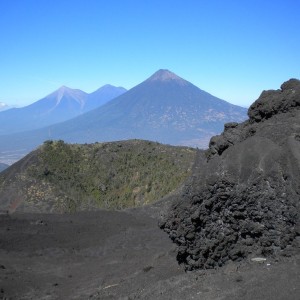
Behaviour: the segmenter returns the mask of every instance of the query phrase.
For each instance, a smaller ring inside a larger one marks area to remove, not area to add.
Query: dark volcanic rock
[[[294,109],[295,107],[300,106],[300,100],[299,96],[300,90],[300,81],[296,79],[291,79],[281,85],[281,90],[277,90],[263,91],[261,95],[258,100],[253,103],[250,107],[248,113],[250,120],[254,120],[258,122],[262,120],[267,119],[278,113],[285,113]]]
[[[180,263],[184,263],[188,270],[200,268],[212,268],[223,265],[229,260],[241,260],[246,257],[255,255],[272,256],[284,255],[289,256],[299,251],[300,227],[299,217],[300,167],[300,80],[292,79],[282,85],[281,90],[263,92],[260,97],[249,109],[248,114],[250,119],[241,124],[233,123],[226,124],[224,132],[219,136],[213,137],[210,142],[210,147],[204,155],[199,152],[196,170],[185,190],[161,225],[171,238],[178,246],[177,258]]]
[[[257,127],[263,127],[261,123],[275,115],[279,115],[283,113],[294,112],[300,108],[300,81],[296,79],[291,79],[284,83],[283,83],[280,90],[263,91],[259,98],[251,105],[248,111],[249,119],[240,124],[236,123],[228,123],[224,125],[224,132],[220,135],[212,137],[209,144],[209,149],[206,155],[210,158],[216,154],[220,154],[229,147],[238,142],[240,142],[255,134]]]

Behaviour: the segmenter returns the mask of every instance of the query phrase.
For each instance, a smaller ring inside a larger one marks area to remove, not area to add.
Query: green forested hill
[[[118,142],[87,144],[67,144],[62,141],[47,141],[37,150],[1,174],[0,179],[0,201],[1,209],[28,211],[53,212],[69,212],[99,208],[114,209],[119,209],[144,205],[160,199],[181,185],[189,174],[195,157],[196,150],[191,148],[169,146],[147,141],[135,140]]]

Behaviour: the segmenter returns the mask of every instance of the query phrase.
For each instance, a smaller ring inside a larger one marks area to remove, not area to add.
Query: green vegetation
[[[169,146],[147,141],[135,140],[118,142],[87,144],[68,144],[61,141],[46,141],[36,152],[36,157],[30,163],[17,177],[20,182],[17,186],[22,187],[22,194],[27,204],[41,207],[44,205],[50,211],[68,212],[98,208],[113,209],[120,209],[148,204],[160,199],[173,191],[181,185],[190,173],[195,156],[196,150],[191,148]]]

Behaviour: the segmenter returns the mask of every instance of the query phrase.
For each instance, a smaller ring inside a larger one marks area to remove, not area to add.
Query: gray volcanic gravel
[[[174,246],[165,233],[158,228],[156,219],[149,217],[154,212],[149,208],[124,212],[111,212],[105,211],[81,213],[72,215],[15,214],[11,216],[0,215],[0,299],[18,300],[23,299],[163,299],[259,299],[281,299],[294,300],[299,299],[300,291],[300,256],[287,257],[276,260],[269,259],[261,263],[248,260],[227,263],[224,267],[214,270],[203,270],[187,273],[176,262],[176,252]]]

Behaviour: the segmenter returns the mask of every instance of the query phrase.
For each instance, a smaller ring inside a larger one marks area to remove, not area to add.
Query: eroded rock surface
[[[249,119],[242,124],[232,123],[226,124],[222,134],[211,139],[209,148],[204,155],[199,152],[196,171],[186,187],[184,192],[175,204],[161,226],[178,246],[177,260],[185,265],[187,270],[202,268],[212,268],[223,265],[230,260],[241,260],[246,257],[259,255],[268,256],[289,256],[299,252],[300,229],[299,224],[300,164],[300,80],[292,79],[283,84],[280,90],[274,91],[264,91],[256,102],[252,104],[248,111]]]

